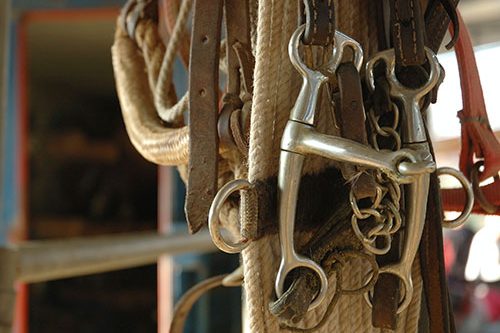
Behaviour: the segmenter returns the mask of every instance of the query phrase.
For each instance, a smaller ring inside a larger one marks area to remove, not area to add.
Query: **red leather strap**
[[[461,27],[458,41],[455,47],[459,69],[461,81],[463,105],[463,110],[458,113],[462,127],[462,148],[460,156],[460,169],[465,175],[470,176],[474,162],[474,157],[484,159],[484,170],[480,175],[480,181],[487,179],[496,175],[500,169],[500,144],[493,133],[488,120],[480,79],[469,33],[459,13],[458,16]]]
[[[476,159],[483,159],[484,169],[479,175],[479,182],[498,175],[500,168],[500,144],[496,138],[490,126],[486,110],[480,79],[469,33],[459,13],[457,11],[460,27],[458,41],[455,47],[461,82],[463,105],[463,110],[457,113],[461,123],[461,150],[459,164],[460,170],[470,179],[474,164]],[[450,211],[462,211],[465,199],[464,193],[460,190],[442,190],[443,208]],[[476,189],[481,191],[488,202],[495,206],[500,206],[500,183],[496,177],[494,183],[480,188],[475,183]],[[486,212],[476,199],[473,211],[480,214],[497,213],[493,210]]]
[[[445,189],[441,191],[441,195],[443,202],[443,209],[446,211],[462,211],[465,204],[465,192],[461,189]],[[480,187],[482,193],[492,205],[500,206],[500,189],[499,182],[496,182]],[[473,213],[480,214],[487,214],[476,199],[473,208]],[[496,211],[495,214],[499,214]]]

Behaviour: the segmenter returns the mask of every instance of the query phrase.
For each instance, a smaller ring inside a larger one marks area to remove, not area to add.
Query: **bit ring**
[[[237,191],[252,188],[252,184],[246,179],[235,179],[222,186],[214,198],[209,211],[208,221],[209,231],[213,242],[221,251],[232,254],[239,253],[245,249],[249,244],[247,238],[241,237],[237,243],[229,243],[222,237],[220,229],[219,213],[223,205],[231,194]]]
[[[473,208],[474,202],[474,194],[471,183],[465,177],[462,172],[453,168],[447,167],[441,167],[436,170],[436,174],[439,176],[443,175],[447,175],[451,176],[459,181],[463,188],[466,194],[466,201],[464,209],[458,217],[452,220],[442,220],[442,226],[446,228],[456,228],[460,226],[467,220],[471,213]]]

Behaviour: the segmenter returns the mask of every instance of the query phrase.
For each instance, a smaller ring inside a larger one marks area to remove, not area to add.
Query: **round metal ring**
[[[401,293],[397,311],[397,315],[401,313],[410,305],[413,295],[413,284],[411,279],[405,278],[396,272],[394,271],[390,271],[384,272],[383,269],[379,269],[378,277],[382,274],[390,274],[395,276],[401,280],[404,291],[404,293]],[[373,289],[364,293],[364,298],[367,304],[371,308],[373,308]]]
[[[474,164],[471,173],[471,179],[473,190],[474,195],[480,206],[486,213],[492,214],[496,212],[500,207],[491,203],[485,196],[481,189],[479,180],[480,168],[485,165],[483,161],[479,161]]]
[[[209,231],[213,242],[221,251],[232,254],[239,253],[248,246],[248,239],[241,237],[237,243],[232,244],[225,241],[220,232],[219,213],[224,203],[230,195],[237,191],[252,188],[252,184],[245,179],[236,179],[229,182],[222,187],[215,196],[210,208],[208,219]]]
[[[391,244],[392,239],[391,239],[390,235],[381,235],[377,237],[383,237],[385,240],[385,246],[382,248],[378,248],[372,244],[375,243],[377,236],[374,236],[370,238],[366,237],[361,230],[358,224],[358,219],[354,213],[351,217],[351,224],[354,232],[357,237],[362,243],[365,249],[372,253],[377,255],[381,255],[385,254],[390,250]]]
[[[474,200],[474,195],[472,187],[470,183],[463,174],[462,172],[453,168],[447,167],[442,167],[435,170],[438,176],[444,175],[448,175],[453,177],[459,181],[463,188],[466,194],[466,201],[464,209],[461,213],[456,219],[452,220],[443,220],[442,226],[446,228],[455,228],[461,226],[467,219],[471,213],[473,208]]]

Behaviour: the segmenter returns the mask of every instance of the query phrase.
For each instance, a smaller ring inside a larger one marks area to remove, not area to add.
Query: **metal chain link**
[[[376,184],[376,196],[373,198],[370,206],[366,208],[362,208],[359,206],[367,206],[366,202],[362,203],[356,199],[352,187],[350,191],[349,198],[353,213],[351,219],[351,224],[355,234],[362,243],[366,250],[375,255],[382,255],[387,253],[391,247],[392,237],[400,228],[402,224],[400,209],[401,190],[398,182],[377,169],[374,173]],[[397,131],[399,123],[400,115],[399,109],[395,103],[391,103],[393,119],[391,126],[382,126],[379,124],[380,116],[376,116],[373,107],[368,113],[369,122],[372,129],[371,142],[374,149],[379,150],[378,137],[389,137],[393,139],[395,150],[401,149],[401,138]],[[376,242],[380,237],[384,242]]]

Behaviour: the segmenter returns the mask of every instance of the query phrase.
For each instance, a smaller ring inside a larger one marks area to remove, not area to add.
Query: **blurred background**
[[[184,188],[175,169],[155,166],[142,159],[130,144],[122,122],[114,84],[110,53],[117,15],[125,0],[0,0],[0,187],[0,245],[25,240],[38,240],[152,230],[164,232],[185,230],[183,207]],[[207,277],[230,271],[238,266],[238,257],[220,254],[192,254],[163,259],[156,265],[82,277],[18,286],[15,332],[167,332],[171,305],[191,286]],[[445,249],[452,299],[460,332],[500,332],[499,257],[500,222],[497,217],[474,216],[466,226],[456,231],[445,231]],[[500,75],[500,0],[461,0],[461,12],[470,30],[474,43],[490,121],[495,132],[500,133],[500,103],[497,80]],[[446,78],[440,90],[439,102],[428,114],[439,166],[458,166],[460,126],[456,113],[461,108],[460,89],[454,53],[443,50],[439,57],[446,71]],[[242,327],[239,288],[225,288],[202,299],[191,315],[186,332],[240,332]],[[176,76],[179,88],[186,85],[185,75],[180,68]]]

